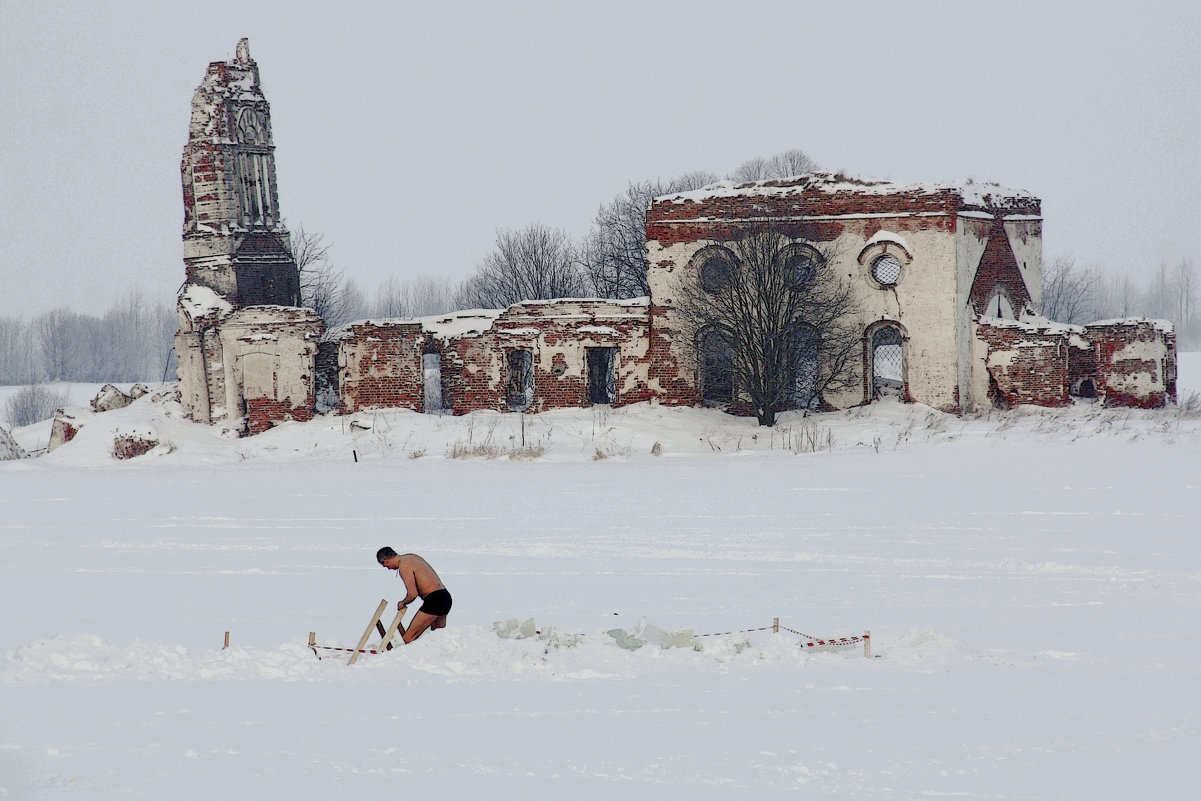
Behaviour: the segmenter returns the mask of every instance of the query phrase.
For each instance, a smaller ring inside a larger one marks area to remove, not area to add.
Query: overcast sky
[[[209,61],[232,59],[238,38],[248,37],[272,111],[282,214],[291,226],[323,233],[336,263],[370,295],[386,277],[466,276],[491,248],[497,231],[538,221],[582,236],[599,207],[634,181],[701,169],[724,174],[749,157],[801,147],[823,167],[898,181],[985,180],[1032,192],[1043,199],[1045,257],[1072,252],[1081,262],[1138,274],[1191,257],[1201,229],[1201,3],[743,2],[465,3],[243,2],[62,2],[0,0],[0,315],[26,318],[59,305],[98,314],[134,290],[171,303],[183,279],[179,166],[193,95]]]

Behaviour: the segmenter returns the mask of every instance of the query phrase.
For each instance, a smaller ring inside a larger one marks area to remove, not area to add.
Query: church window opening
[[[795,245],[786,249],[781,260],[789,283],[790,288],[797,289],[808,285],[816,276],[821,263],[821,258],[812,248],[802,245]]]
[[[434,352],[427,352],[422,355],[424,397],[423,411],[428,414],[440,414],[444,409],[442,386],[442,361],[441,354]]]
[[[812,409],[817,407],[819,401],[817,389],[818,385],[818,347],[819,339],[815,330],[806,324],[796,330],[793,336],[793,393],[795,406],[799,409]]]
[[[735,268],[732,255],[723,249],[717,248],[700,265],[700,286],[707,292],[716,293],[727,289],[733,279]]]
[[[871,344],[872,366],[872,387],[873,397],[889,396],[902,396],[904,391],[904,370],[902,336],[896,328],[885,327],[876,331],[872,336]]]
[[[882,287],[888,288],[896,285],[900,278],[902,269],[901,263],[896,257],[889,254],[884,254],[873,260],[871,267],[872,278]]]
[[[524,411],[532,404],[534,395],[532,360],[532,352],[528,350],[509,350],[506,355],[507,376],[506,389],[506,402],[509,409],[513,411]]]
[[[615,366],[617,349],[612,347],[592,347],[586,349],[586,361],[588,384],[588,401],[592,404],[612,404],[616,398]]]
[[[998,286],[993,289],[988,298],[985,305],[984,316],[1006,319],[1018,319],[1013,304],[1005,290]]]
[[[727,404],[732,402],[734,386],[733,349],[726,334],[719,330],[710,330],[702,333],[699,350],[700,362],[699,367],[702,401],[709,404]]]

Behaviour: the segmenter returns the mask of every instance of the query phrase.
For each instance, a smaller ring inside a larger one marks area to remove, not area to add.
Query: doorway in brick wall
[[[436,352],[427,352],[422,355],[424,397],[423,402],[423,411],[428,414],[437,414],[448,411],[444,403],[442,387],[442,363],[441,354]]]
[[[509,350],[506,355],[506,404],[511,411],[524,411],[532,404],[534,396],[532,361],[532,352],[528,350]]]
[[[615,366],[617,349],[610,347],[591,347],[586,349],[586,363],[588,386],[588,403],[593,404],[612,404],[616,399],[615,374]]]

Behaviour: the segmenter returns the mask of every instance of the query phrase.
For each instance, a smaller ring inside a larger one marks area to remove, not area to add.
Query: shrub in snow
[[[53,417],[56,411],[67,404],[66,394],[55,392],[41,385],[31,385],[23,388],[9,398],[6,404],[6,418],[10,428],[16,428],[33,424]]]

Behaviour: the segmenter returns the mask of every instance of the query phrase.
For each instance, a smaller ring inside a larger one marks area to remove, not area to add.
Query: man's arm
[[[406,590],[406,595],[404,599],[398,603],[398,608],[402,606],[406,606],[414,601],[418,596],[416,579],[413,567],[406,563],[402,563],[398,572],[399,576],[403,580]]]

